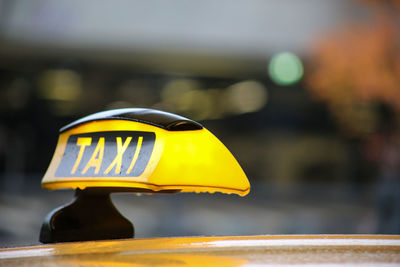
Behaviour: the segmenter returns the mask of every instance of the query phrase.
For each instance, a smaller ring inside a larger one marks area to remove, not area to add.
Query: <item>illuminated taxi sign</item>
[[[64,154],[58,167],[55,173],[55,177],[138,177],[143,173],[149,161],[154,148],[155,138],[155,132],[125,131],[114,131],[112,132],[97,132],[72,135],[68,138]]]
[[[250,185],[242,169],[227,148],[212,134],[198,123],[174,114],[148,109],[122,109],[98,113],[85,117],[62,128],[54,155],[49,167],[42,181],[42,186],[48,189],[102,187],[117,191],[121,189],[133,191],[141,191],[145,190],[154,192],[169,190],[185,192],[219,192],[246,195],[250,189]]]

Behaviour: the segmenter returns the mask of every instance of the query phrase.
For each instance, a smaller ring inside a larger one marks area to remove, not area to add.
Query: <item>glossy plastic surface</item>
[[[170,238],[136,239],[129,239],[114,241],[101,241],[77,242],[16,248],[0,249],[0,265],[12,266],[144,266],[253,266],[383,266],[400,266],[400,236],[394,235],[390,236],[370,235],[361,236],[349,235],[304,235],[288,236],[247,236],[225,237],[192,237]]]
[[[59,130],[61,132],[65,131],[84,123],[92,121],[107,120],[114,119],[134,121],[152,125],[171,131],[193,130],[202,129],[203,127],[200,123],[178,115],[171,113],[152,109],[140,108],[127,108],[123,109],[118,109],[105,111],[96,113],[82,118],[69,124]]]
[[[183,192],[211,192],[234,193],[243,196],[249,192],[250,185],[243,171],[236,160],[225,146],[212,134],[205,128],[192,130],[172,131],[146,123],[128,120],[120,120],[115,118],[90,121],[77,124],[61,133],[58,142],[52,161],[42,181],[42,186],[47,189],[70,188],[102,187],[115,188],[115,192],[120,188],[126,188],[132,191],[140,191],[147,190],[154,192],[165,190],[177,190]]]

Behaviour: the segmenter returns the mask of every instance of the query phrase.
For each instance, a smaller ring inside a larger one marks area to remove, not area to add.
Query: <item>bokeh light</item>
[[[266,87],[260,82],[253,80],[247,80],[235,83],[225,88],[202,88],[196,80],[184,79],[178,79],[167,83],[161,91],[161,98],[162,102],[156,107],[172,112],[176,112],[196,120],[217,119],[234,114],[241,114],[259,111],[267,104],[268,94]]]
[[[79,101],[83,93],[82,78],[80,74],[72,70],[66,69],[50,69],[42,72],[39,77],[38,95],[43,99],[48,100],[48,103],[51,109],[51,112],[58,116],[67,116],[76,113],[80,105]]]
[[[162,104],[166,107],[167,110],[173,112],[177,112],[183,115],[191,118],[197,120],[203,120],[208,118],[212,115],[213,111],[213,102],[210,94],[208,94],[208,90],[202,89],[197,81],[189,79],[176,79],[166,84],[162,90],[161,93]]]
[[[271,78],[274,82],[280,85],[290,85],[295,83],[299,81],[302,77],[304,72],[303,65],[301,61],[295,54],[288,52],[282,52],[274,55],[271,59],[268,67],[268,71]]]
[[[81,82],[81,78],[79,74],[71,70],[47,70],[41,75],[39,87],[40,91],[39,94],[42,98],[50,100],[75,101],[82,93]]]
[[[264,85],[259,82],[251,80],[240,82],[229,87],[226,92],[226,99],[228,103],[228,107],[227,108],[230,112],[238,114],[245,113],[254,112],[259,110],[264,107],[266,103],[268,98],[268,94],[266,89]]]
[[[187,103],[187,98],[184,97],[185,94],[193,90],[197,90],[199,88],[199,84],[195,80],[185,79],[177,79],[169,82],[164,86],[161,92],[161,99],[164,105],[171,111],[180,111],[189,109],[191,103]]]

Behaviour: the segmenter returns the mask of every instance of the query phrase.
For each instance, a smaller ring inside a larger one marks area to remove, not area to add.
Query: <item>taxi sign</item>
[[[49,189],[69,188],[76,189],[74,202],[49,212],[42,225],[39,238],[42,243],[130,238],[134,236],[134,225],[118,212],[111,200],[110,193],[123,191],[144,192],[166,192],[170,193],[183,192],[211,192],[233,193],[243,196],[249,193],[250,185],[246,176],[236,160],[225,146],[212,134],[199,123],[174,114],[150,109],[119,109],[94,114],[76,121],[62,128],[56,149],[49,167],[42,181],[42,187]]]
[[[233,193],[243,196],[249,193],[250,185],[246,176],[238,163],[226,147],[212,134],[200,124],[186,118],[170,113],[149,109],[137,109],[132,108],[107,111],[94,114],[80,119],[61,129],[57,147],[49,167],[42,181],[42,187],[49,189],[69,188],[82,189],[93,187],[109,188],[114,191],[122,190],[160,192],[170,191],[175,192],[211,192]]]

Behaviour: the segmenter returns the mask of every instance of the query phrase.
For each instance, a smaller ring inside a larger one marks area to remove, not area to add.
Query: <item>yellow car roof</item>
[[[250,184],[240,165],[226,147],[211,133],[200,124],[186,118],[170,113],[149,109],[120,109],[97,113],[80,119],[61,129],[57,147],[50,165],[42,181],[42,186],[48,189],[69,188],[106,187],[118,191],[122,190],[160,192],[211,192],[234,193],[243,196],[249,192]]]
[[[171,266],[284,266],[292,265],[301,266],[393,266],[400,264],[400,235],[367,235],[363,236],[347,235],[282,235],[280,236],[246,236],[224,237],[191,237],[169,238],[134,239],[103,241],[76,242],[15,248],[0,249],[0,265],[11,266],[142,266],[152,266],[156,265]]]

